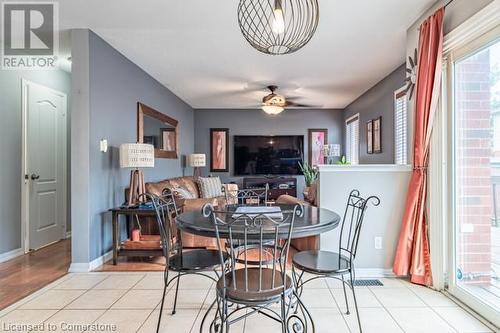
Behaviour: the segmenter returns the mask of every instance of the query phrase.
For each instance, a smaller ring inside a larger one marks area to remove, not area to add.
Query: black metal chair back
[[[182,248],[180,241],[180,237],[178,237],[174,221],[178,211],[173,194],[169,189],[165,189],[160,196],[150,194],[146,194],[148,201],[152,202],[154,208],[159,231],[162,251],[164,256],[167,260],[167,266],[168,264],[168,260],[172,254],[179,253],[181,252]]]
[[[263,294],[267,292],[280,291],[287,287],[287,260],[289,252],[290,243],[295,217],[304,214],[302,205],[296,205],[292,210],[282,211],[280,216],[265,211],[248,213],[237,213],[233,210],[218,211],[208,204],[202,208],[204,216],[209,218],[215,226],[217,241],[219,248],[221,268],[223,272],[223,287],[226,291],[230,285],[231,290],[239,290],[243,293]],[[229,266],[222,256],[226,249],[221,246],[222,233],[231,244],[241,239],[241,246],[257,249],[258,260],[252,260],[249,256],[248,251],[243,251],[243,258],[238,258],[241,252],[232,247],[228,247]],[[264,261],[263,256],[270,251],[273,259],[269,262]]]
[[[349,195],[341,226],[339,246],[339,256],[345,256],[351,260],[355,258],[358,246],[360,233],[362,226],[368,202],[372,201],[374,206],[378,206],[380,203],[380,199],[375,196],[371,196],[365,199],[361,197],[358,190],[352,190]]]
[[[261,188],[253,188],[233,190],[227,190],[223,185],[222,190],[225,196],[226,204],[231,205],[254,205],[258,206],[261,205],[266,205],[268,200],[269,185],[266,183],[265,187]]]

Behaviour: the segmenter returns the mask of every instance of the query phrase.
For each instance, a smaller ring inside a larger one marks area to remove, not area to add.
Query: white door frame
[[[64,93],[50,88],[43,85],[32,82],[23,78],[21,81],[21,98],[22,120],[22,152],[21,175],[21,247],[25,254],[30,251],[29,232],[29,189],[30,181],[24,177],[29,174],[29,168],[27,160],[27,146],[28,118],[27,114],[28,110],[28,86],[36,86],[41,87],[63,98],[63,107],[66,115],[68,114],[67,105],[67,95]],[[61,230],[61,239],[66,238],[67,220],[67,132],[68,125],[67,120],[64,122],[65,128],[63,138],[63,160],[65,164],[62,171],[63,173],[62,178],[63,184],[62,188],[63,200],[61,207],[63,211],[64,220],[62,221],[63,227]]]

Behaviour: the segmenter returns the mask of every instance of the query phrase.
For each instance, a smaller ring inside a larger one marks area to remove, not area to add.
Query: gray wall
[[[105,212],[111,207],[124,203],[124,191],[129,181],[130,170],[119,169],[118,148],[121,143],[137,142],[137,102],[141,102],[180,121],[180,154],[188,154],[193,151],[194,143],[193,127],[194,115],[192,108],[95,34],[91,32],[89,40],[90,60],[90,190],[92,197],[90,204],[90,242],[90,260],[98,257],[109,250],[111,246],[111,225],[110,214]],[[155,159],[155,168],[145,170],[146,181],[155,181],[182,175],[180,159]],[[111,148],[105,155],[99,151],[99,141],[106,137]]]
[[[360,124],[359,135],[360,144],[359,147],[359,164],[394,164],[394,92],[404,86],[405,72],[405,65],[403,64],[349,105],[344,111],[344,121],[355,114],[359,113]],[[367,154],[366,135],[366,122],[382,115],[382,153],[376,154]],[[344,142],[343,147],[345,147],[345,135],[343,137]],[[345,134],[345,125],[342,128]]]
[[[233,135],[304,135],[305,141],[305,158],[308,159],[308,143],[307,132],[309,128],[328,128],[329,143],[341,143],[342,139],[342,131],[343,121],[342,110],[337,110],[329,109],[319,110],[289,109],[276,116],[270,116],[258,109],[200,109],[195,111],[195,151],[198,153],[203,153],[207,154],[207,165],[209,165],[210,148],[209,145],[209,132],[210,128],[229,128],[229,157],[230,173],[213,173],[220,176],[223,181],[230,181],[241,182],[241,178],[233,176]],[[298,177],[298,195],[302,196],[304,181],[302,176]],[[205,176],[209,174],[209,166],[203,171]]]
[[[194,113],[191,107],[186,104],[166,88],[92,32],[81,30],[80,43],[85,43],[88,37],[88,54],[89,74],[88,78],[82,76],[79,84],[82,89],[76,89],[73,93],[79,96],[79,107],[74,109],[79,114],[74,117],[81,117],[82,123],[73,122],[75,141],[72,149],[83,151],[81,155],[88,155],[88,163],[84,157],[83,164],[89,163],[87,189],[85,182],[81,182],[77,191],[84,194],[81,207],[75,207],[75,211],[79,209],[83,212],[88,205],[89,216],[74,222],[74,230],[78,226],[84,234],[88,229],[89,246],[87,255],[85,246],[72,249],[81,252],[72,254],[74,264],[89,262],[99,257],[111,249],[111,215],[106,211],[110,208],[121,205],[124,201],[124,190],[128,186],[130,170],[119,168],[119,144],[137,142],[137,102],[141,102],[178,120],[180,124],[180,145],[181,155],[193,152],[194,142],[193,126],[194,122]],[[182,175],[180,159],[155,159],[155,168],[145,170],[146,181],[155,181]],[[99,142],[102,138],[108,140],[109,149],[106,154],[99,151]],[[86,165],[73,165],[74,172],[83,169],[83,178],[87,177]],[[73,48],[80,50],[82,62],[85,62],[85,47],[77,47],[75,42]],[[80,133],[82,140],[75,140]],[[80,202],[73,201],[73,205],[80,205]],[[87,85],[88,79],[88,94],[84,91]],[[76,160],[82,156],[73,156]],[[84,99],[89,101],[87,106]]]
[[[0,186],[2,193],[0,200],[0,224],[1,228],[0,237],[0,254],[21,248],[21,180],[22,150],[21,143],[22,139],[21,110],[21,82],[23,78],[28,80],[62,92],[68,94],[68,107],[70,92],[70,74],[59,70],[52,71],[12,71],[2,70],[0,76],[0,89],[1,93],[0,104],[0,113],[2,117],[0,124]]]

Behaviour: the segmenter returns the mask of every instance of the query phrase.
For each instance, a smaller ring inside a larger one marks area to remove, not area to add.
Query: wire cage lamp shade
[[[238,7],[238,20],[241,31],[247,41],[257,50],[264,53],[274,55],[279,55],[292,53],[298,50],[308,43],[314,34],[316,30],[319,20],[319,6],[317,0],[240,0]]]

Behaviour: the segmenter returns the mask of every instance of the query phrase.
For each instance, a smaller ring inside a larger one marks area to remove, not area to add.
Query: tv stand
[[[243,188],[263,188],[267,184],[269,184],[268,200],[273,201],[277,200],[278,197],[285,194],[297,197],[297,179],[293,177],[266,176],[259,177],[243,177]]]

